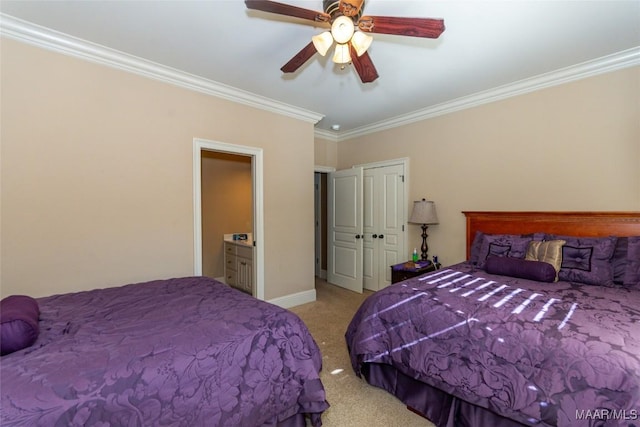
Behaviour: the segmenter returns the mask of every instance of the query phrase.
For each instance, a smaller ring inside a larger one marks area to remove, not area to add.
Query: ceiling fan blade
[[[290,73],[294,72],[308,60],[317,52],[313,42],[311,42],[307,45],[290,60],[281,68],[281,71],[285,73]]]
[[[346,16],[351,17],[357,16],[361,9],[364,2],[364,0],[340,0],[339,5],[339,9],[342,14]]]
[[[398,17],[376,16],[363,16],[358,22],[358,26],[360,30],[366,32],[386,34],[407,36],[429,38],[438,38],[445,29],[444,20],[440,19],[426,18],[410,18]]]
[[[320,22],[330,22],[331,16],[325,13],[277,2],[264,0],[245,0],[245,4],[249,10],[250,9],[300,18]]]
[[[358,56],[353,46],[349,43],[350,52],[352,60],[352,63],[358,74],[363,84],[372,82],[378,78],[378,74],[376,69],[370,57],[366,51],[360,56]]]

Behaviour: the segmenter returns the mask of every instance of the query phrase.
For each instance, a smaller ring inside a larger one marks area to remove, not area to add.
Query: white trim
[[[369,163],[363,164],[357,164],[352,166],[352,168],[364,168],[362,169],[368,168],[383,167],[396,165],[403,164],[405,169],[405,174],[407,173],[407,169],[409,162],[409,157],[404,157],[406,158],[401,158]],[[407,177],[405,175],[405,183]]]
[[[316,130],[315,136],[325,139],[337,141],[342,141],[385,130],[440,116],[497,101],[547,88],[626,68],[640,65],[640,47],[635,47],[630,49],[572,66],[526,79],[478,93],[463,97],[447,102],[367,125],[349,131],[332,133],[328,131]]]
[[[264,301],[264,200],[263,177],[263,149],[202,139],[194,138],[193,143],[193,199],[194,221],[194,275],[202,275],[202,228],[201,205],[201,150],[207,150],[252,156],[254,196],[254,228],[253,232],[255,244],[255,258],[254,262],[255,272],[255,297]]]
[[[278,101],[191,74],[113,49],[81,39],[4,14],[0,12],[0,34],[7,37],[46,49],[139,75],[220,98],[316,124],[324,115]]]
[[[278,297],[270,300],[268,302],[279,306],[283,308],[289,308],[307,303],[316,301],[316,290],[315,289],[288,295],[282,297]]]
[[[340,133],[338,132],[321,129],[315,129],[314,136],[317,138],[323,139],[335,142],[337,142],[341,139],[340,137]]]
[[[336,169],[334,167],[322,166],[317,165],[315,166],[314,167],[314,172],[323,173],[328,173],[335,172]]]

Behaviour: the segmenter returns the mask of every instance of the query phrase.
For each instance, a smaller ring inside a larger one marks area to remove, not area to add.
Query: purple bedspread
[[[614,288],[568,283],[542,283],[489,274],[465,263],[392,285],[370,296],[361,306],[347,329],[346,338],[354,370],[359,376],[368,364],[390,365],[400,372],[461,399],[526,425],[553,426],[640,426],[640,289]]]
[[[302,414],[309,414],[313,425],[321,425],[320,415],[328,406],[319,376],[322,355],[303,322],[294,314],[277,306],[260,301],[209,278],[193,277],[165,280],[38,299],[41,312],[39,338],[32,347],[3,357],[0,361],[2,398],[0,424],[4,426],[246,426],[305,424]]]

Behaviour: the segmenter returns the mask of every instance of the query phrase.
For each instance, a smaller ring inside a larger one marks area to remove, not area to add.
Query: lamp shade
[[[333,62],[339,64],[348,64],[352,59],[350,54],[348,44],[337,44],[335,48],[335,52],[333,58]]]
[[[417,224],[438,224],[438,220],[434,201],[428,201],[423,199],[419,201],[414,201],[414,205],[409,222]]]
[[[372,37],[360,31],[355,32],[351,40],[351,42],[358,56],[360,56],[365,53],[371,44],[373,39]]]
[[[324,57],[328,51],[333,43],[333,38],[330,32],[327,31],[312,37],[312,41],[317,51]]]

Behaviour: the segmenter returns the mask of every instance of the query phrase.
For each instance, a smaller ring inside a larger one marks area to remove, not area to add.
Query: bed
[[[274,426],[288,427],[310,425],[321,426],[321,413],[329,407],[319,375],[322,360],[319,349],[302,320],[289,311],[237,291],[215,280],[203,277],[189,277],[155,281],[110,288],[19,301],[20,312],[33,316],[33,308],[40,312],[35,324],[27,317],[20,320],[15,308],[3,300],[2,347],[3,355],[0,360],[2,388],[0,424],[6,426]],[[12,321],[14,328],[37,328],[35,342],[25,348],[8,352],[10,341],[6,333]],[[13,312],[16,318],[7,318]]]
[[[640,212],[465,212],[467,223],[467,261],[392,285],[368,297],[353,317],[345,335],[353,369],[370,384],[386,390],[439,427],[604,426],[640,427],[640,236]]]

